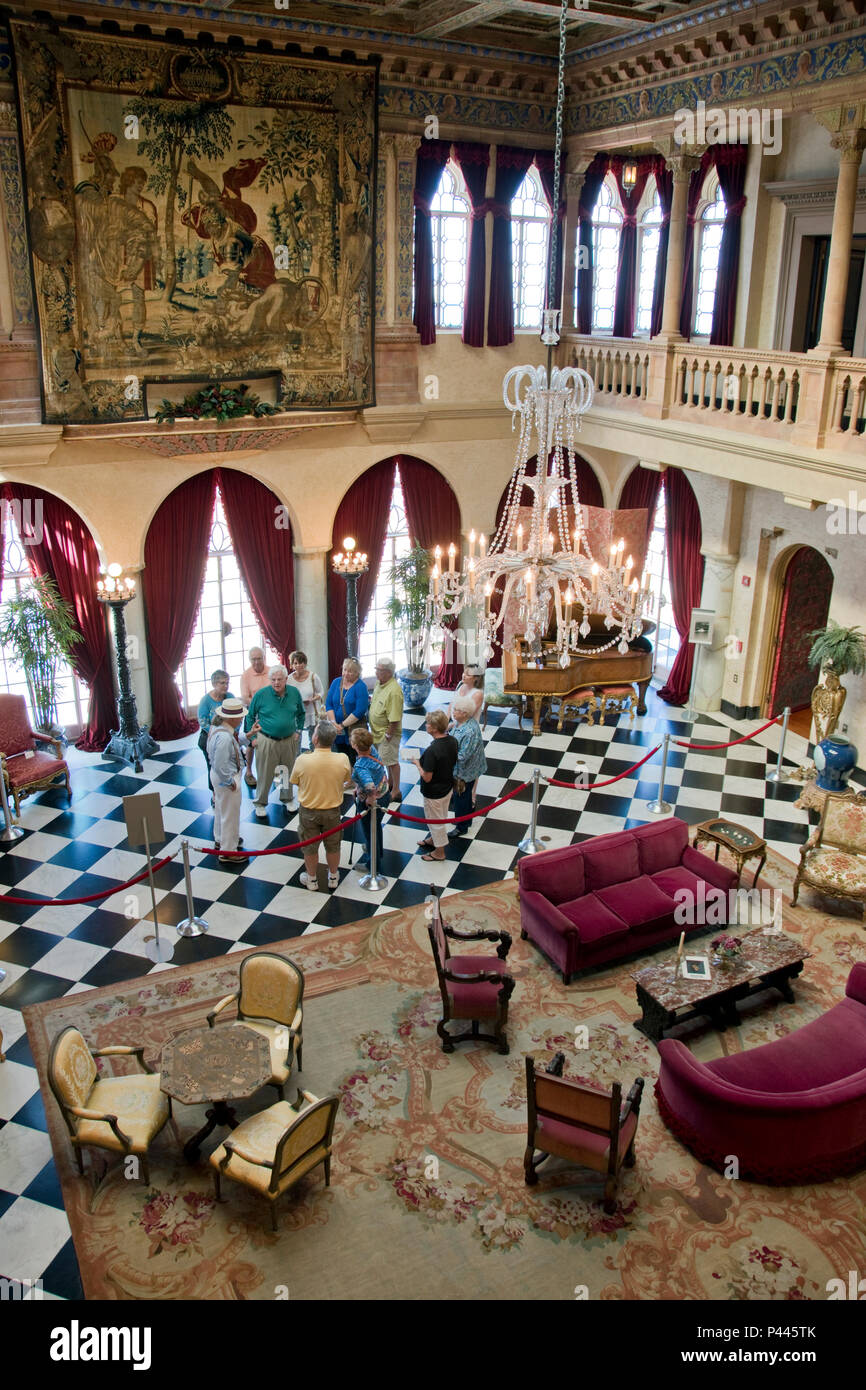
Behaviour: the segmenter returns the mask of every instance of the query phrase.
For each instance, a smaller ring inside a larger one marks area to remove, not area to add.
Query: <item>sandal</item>
[[[432,839],[426,838],[420,841],[416,847],[417,850],[428,849],[426,850],[433,849],[434,845]]]
[[[425,853],[422,857],[423,860],[430,862],[444,862],[445,858],[444,854],[440,857],[432,853]]]

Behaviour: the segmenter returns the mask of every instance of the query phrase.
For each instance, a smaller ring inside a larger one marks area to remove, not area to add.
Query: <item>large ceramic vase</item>
[[[847,738],[835,735],[822,739],[815,749],[814,760],[818,771],[817,787],[830,792],[840,792],[845,790],[850,774],[857,764],[858,750]]]
[[[406,669],[397,672],[397,679],[402,689],[404,700],[404,707],[410,709],[418,708],[423,706],[433,687],[433,673],[428,669],[419,672]]]

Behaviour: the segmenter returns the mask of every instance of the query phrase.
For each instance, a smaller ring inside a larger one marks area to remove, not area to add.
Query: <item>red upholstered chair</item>
[[[527,1114],[528,1130],[524,1164],[526,1184],[533,1185],[538,1182],[537,1167],[552,1154],[606,1175],[604,1209],[609,1214],[616,1210],[615,1196],[619,1172],[622,1166],[633,1167],[635,1162],[634,1143],[644,1082],[643,1078],[636,1079],[623,1106],[620,1083],[614,1083],[609,1093],[562,1077],[564,1054],[559,1052],[545,1072],[536,1074],[534,1057],[526,1055]],[[541,1150],[541,1158],[535,1159],[535,1150]]]
[[[506,971],[506,960],[512,941],[510,933],[493,929],[462,933],[449,928],[442,922],[439,900],[434,891],[432,919],[428,930],[439,982],[443,1005],[443,1019],[436,1025],[444,1053],[453,1052],[455,1044],[474,1040],[496,1042],[501,1055],[508,1054],[509,1048],[505,1033],[509,1001],[515,981]],[[460,942],[482,940],[499,943],[496,956],[450,955],[449,940]],[[459,1034],[449,1033],[445,1024],[458,1019],[471,1021],[471,1028]],[[493,1026],[493,1033],[479,1033],[479,1023],[489,1019]]]
[[[13,796],[16,818],[20,813],[20,799],[36,791],[47,788],[61,776],[65,779],[67,797],[72,798],[68,765],[63,757],[60,741],[46,734],[33,732],[29,725],[25,700],[22,696],[3,694],[0,698],[0,761],[7,790]],[[37,742],[51,744],[55,750],[53,754],[36,749]]]

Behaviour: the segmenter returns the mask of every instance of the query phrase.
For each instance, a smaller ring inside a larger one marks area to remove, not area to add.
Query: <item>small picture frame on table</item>
[[[692,980],[706,981],[711,979],[711,970],[708,955],[691,955],[687,954],[682,957],[681,973],[684,978]]]

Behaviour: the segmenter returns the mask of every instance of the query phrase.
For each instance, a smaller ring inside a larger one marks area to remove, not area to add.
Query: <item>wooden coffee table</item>
[[[695,833],[693,847],[704,841],[715,843],[715,860],[718,861],[720,847],[725,847],[733,856],[737,865],[737,886],[739,887],[744,864],[751,858],[760,856],[760,861],[754,875],[753,888],[766,860],[766,842],[751,831],[723,817],[717,817],[694,826]]]
[[[680,975],[674,978],[674,959],[648,966],[630,975],[636,984],[637,999],[642,1009],[642,1017],[633,1025],[654,1042],[658,1043],[666,1030],[680,1023],[702,1015],[708,1016],[720,1031],[739,1023],[738,1002],[769,988],[776,988],[787,1002],[795,1002],[790,983],[802,970],[804,961],[813,953],[779,931],[758,929],[743,936],[743,956],[735,961],[711,967],[711,980],[688,979]],[[711,955],[708,941],[706,954]]]
[[[218,1126],[237,1128],[236,1112],[227,1102],[249,1097],[270,1078],[271,1072],[269,1043],[264,1036],[240,1024],[215,1028],[203,1027],[189,1030],[174,1037],[163,1048],[160,1062],[161,1091],[184,1104],[213,1103],[206,1113],[207,1122],[184,1146],[184,1156],[190,1164],[199,1160],[201,1143]]]

